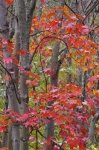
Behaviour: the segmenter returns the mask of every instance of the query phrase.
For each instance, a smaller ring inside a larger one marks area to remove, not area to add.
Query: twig
[[[93,6],[87,11],[85,15],[87,16],[83,19],[83,24],[87,18],[90,14],[96,7],[99,3],[99,0],[96,0],[96,2],[94,2]]]
[[[18,95],[17,95],[17,90],[16,90],[16,87],[14,81],[10,72],[7,70],[7,68],[4,67],[4,65],[2,64],[2,62],[0,62],[0,64],[2,67],[7,73],[10,76],[13,85],[14,86],[15,94],[16,94],[16,97],[19,104],[21,104],[21,102],[20,99],[18,98]],[[0,60],[1,61],[1,60]]]
[[[38,131],[36,129],[36,150],[38,150]]]
[[[52,140],[51,141],[54,147],[54,145],[55,145],[59,147],[61,149],[59,150],[64,150],[62,147],[63,142],[60,146],[56,141]],[[37,131],[42,137],[46,139],[46,138],[38,129]]]
[[[31,55],[29,63],[31,64],[34,57],[41,43],[46,39],[56,39],[62,41],[66,46],[68,49],[68,46],[66,42],[65,43],[64,39],[54,36],[46,36],[43,38],[42,39],[39,43],[35,49],[34,53]]]

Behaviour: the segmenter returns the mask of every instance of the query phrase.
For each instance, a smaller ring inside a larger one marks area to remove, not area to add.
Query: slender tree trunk
[[[25,52],[26,50],[26,54],[25,56],[21,56],[21,61],[20,59],[21,64],[20,62],[21,67],[23,67],[24,71],[20,71],[20,96],[22,104],[21,105],[21,113],[26,113],[28,110],[28,100],[29,102],[28,93],[28,88],[26,84],[26,79],[27,81],[28,77],[25,73],[27,70],[28,72],[30,68],[29,59],[29,40],[30,36],[29,34],[31,25],[32,17],[33,13],[35,8],[36,2],[35,0],[25,1],[23,0],[19,1],[21,0],[16,0],[15,5],[15,10],[17,18],[18,25],[20,34],[20,49],[24,50]],[[28,150],[28,143],[29,133],[27,128],[23,127],[21,129],[21,145],[20,149],[23,150]]]
[[[58,85],[58,75],[59,71],[58,66],[59,68],[58,60],[60,45],[60,43],[56,43],[55,47],[54,47],[52,56],[51,61],[51,69],[53,73],[53,75],[51,77],[51,82],[52,88],[55,87],[59,86]],[[53,118],[48,118],[48,122],[46,128],[46,136],[49,143],[50,137],[53,141],[54,135],[54,122]],[[53,147],[52,142],[51,140],[49,145],[46,145],[46,150],[53,150]],[[49,108],[48,108],[51,112],[51,107],[53,103],[54,102],[49,102],[48,105]]]
[[[55,87],[59,86],[58,85],[58,76],[61,64],[59,60],[58,61],[59,56],[60,44],[60,42],[56,42],[56,43],[53,49],[53,52],[51,60],[51,65],[52,75],[50,79],[51,80],[51,84],[52,88]],[[48,121],[48,123],[46,127],[46,132],[47,140],[50,140],[50,137],[53,141],[54,137],[54,122],[53,118],[49,118]],[[46,145],[46,150],[53,150],[54,146],[52,141],[51,140],[49,145]],[[62,12],[60,11],[58,11],[57,14],[60,20],[61,22],[62,20]],[[48,105],[48,109],[51,109],[51,107],[53,103],[54,102],[49,102]],[[61,3],[58,4],[62,6],[64,5],[64,0],[62,0]],[[61,27],[61,24],[58,25]],[[56,5],[56,4],[57,3],[53,4]]]
[[[9,77],[8,73],[8,71],[10,75],[10,79],[7,81],[6,82],[6,90],[7,88],[6,92],[8,100],[8,108],[11,109],[16,112],[19,112],[18,105],[17,96],[16,83],[16,79],[14,70],[13,65],[12,63],[6,64],[5,62],[5,67],[7,71],[7,74]],[[5,40],[8,41],[9,37],[9,29],[7,23],[7,12],[6,7],[4,1],[0,1],[1,13],[0,11],[1,19],[0,18],[1,22],[0,24],[1,24],[0,28],[1,26],[2,35]],[[11,136],[12,140],[13,150],[21,149],[20,148],[20,138],[19,129],[19,125],[15,124],[13,126],[12,124]],[[7,59],[7,58],[9,59],[11,57],[10,52],[9,54],[7,47],[8,49],[7,44],[9,43],[5,43],[4,45],[3,43],[3,57]]]

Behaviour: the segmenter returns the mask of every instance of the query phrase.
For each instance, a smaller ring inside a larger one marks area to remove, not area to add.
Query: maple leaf
[[[5,0],[6,4],[10,5],[13,4],[13,0]]]
[[[72,150],[77,147],[79,143],[78,139],[74,138],[69,138],[68,137],[67,142],[70,146],[71,150]]]
[[[10,150],[6,147],[2,147],[1,149],[0,147],[0,150]]]
[[[2,133],[7,130],[7,127],[5,126],[0,126],[0,132]]]
[[[25,50],[20,49],[17,53],[18,54],[22,56],[26,56],[27,55],[27,51]]]
[[[44,73],[48,75],[49,76],[51,76],[53,73],[51,69],[52,68],[45,68],[44,71]]]
[[[83,25],[79,23],[78,25],[77,23],[75,27],[77,32],[83,35],[85,35],[89,33],[90,29],[87,27],[89,26]]]
[[[59,150],[59,148],[56,144],[53,149],[54,150]]]
[[[31,80],[26,80],[26,84],[32,86],[37,86],[38,85],[38,81],[34,80],[33,81]]]
[[[39,0],[43,3],[45,3],[47,1],[45,0]]]
[[[13,63],[12,62],[12,58],[10,57],[8,58],[4,58],[3,60],[5,64]]]

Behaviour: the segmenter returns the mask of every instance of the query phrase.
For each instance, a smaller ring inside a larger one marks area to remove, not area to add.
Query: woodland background
[[[0,0],[0,150],[99,150],[99,64],[99,0]]]

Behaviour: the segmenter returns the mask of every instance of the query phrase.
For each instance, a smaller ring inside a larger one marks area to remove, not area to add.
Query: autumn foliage
[[[13,0],[5,0],[6,4],[10,5],[13,4]]]
[[[90,123],[90,118],[95,115],[97,106],[99,105],[99,89],[97,89],[97,84],[99,79],[99,75],[98,70],[99,68],[97,60],[97,51],[99,47],[98,43],[93,40],[90,35],[93,29],[87,26],[83,21],[84,17],[78,14],[74,15],[69,8],[65,6],[61,7],[50,8],[44,7],[40,18],[38,16],[34,16],[31,27],[30,32],[30,40],[29,55],[32,56],[32,62],[30,68],[27,72],[20,64],[16,58],[13,53],[14,45],[14,40],[10,41],[6,41],[5,39],[1,39],[0,49],[2,50],[2,45],[6,43],[8,46],[8,51],[11,55],[11,57],[7,58],[3,56],[2,52],[0,50],[0,57],[2,61],[5,64],[13,63],[19,70],[19,72],[22,72],[29,77],[26,83],[28,85],[29,93],[29,107],[27,112],[23,114],[19,114],[13,111],[8,109],[2,112],[4,114],[0,115],[0,132],[4,132],[10,124],[11,125],[17,122],[20,125],[24,126],[29,129],[30,133],[30,142],[32,138],[32,132],[37,131],[39,135],[43,132],[45,125],[49,122],[50,118],[54,120],[56,133],[54,138],[52,138],[48,141],[46,141],[45,137],[41,135],[43,139],[43,142],[53,142],[54,141],[58,143],[60,140],[62,144],[61,147],[65,150],[68,144],[72,150],[76,147],[79,147],[79,150],[86,150],[86,145],[88,141],[88,135]],[[63,61],[59,72],[58,87],[51,85],[50,81],[51,77],[53,77],[55,72],[51,68],[49,64],[51,63],[50,61],[53,54],[53,47],[58,41],[61,46],[60,50],[59,59]],[[79,82],[79,72],[83,73],[83,78],[87,72],[86,86],[82,86]],[[24,49],[20,49],[17,53],[18,56],[24,56],[28,53]],[[6,4],[10,5],[14,2],[11,0],[6,0]],[[6,80],[12,80],[8,73],[5,77]],[[60,148],[56,143],[53,150],[57,150]],[[68,80],[68,74],[71,74],[72,81]],[[66,53],[60,51],[65,48],[66,49]],[[57,14],[59,9],[61,18]],[[69,65],[68,60],[71,60],[72,64]],[[84,91],[87,96],[84,97]],[[99,134],[97,128],[96,137],[98,133]],[[36,29],[39,32],[35,33]],[[51,102],[50,107],[48,104]],[[44,1],[41,2],[44,3]],[[34,139],[35,142],[35,136]]]

